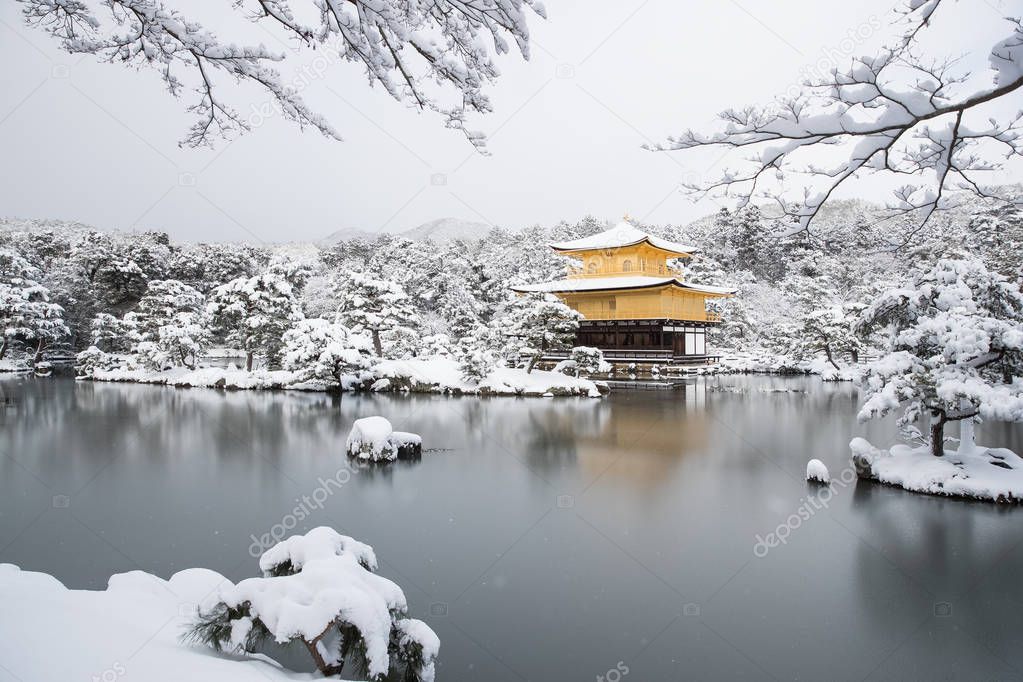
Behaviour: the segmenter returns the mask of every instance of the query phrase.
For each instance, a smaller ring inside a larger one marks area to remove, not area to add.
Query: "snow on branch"
[[[235,0],[233,9],[304,46],[323,49],[331,60],[359,63],[364,67],[370,84],[379,84],[396,100],[444,115],[448,127],[460,129],[477,148],[486,144],[481,134],[464,128],[467,112],[490,113],[492,106],[482,88],[500,75],[492,54],[508,53],[510,37],[524,58],[530,57],[526,7],[543,18],[545,10],[540,0],[314,0],[302,8],[310,21],[299,18],[288,0]],[[55,36],[69,53],[94,54],[108,61],[155,68],[172,94],[179,97],[184,86],[181,73],[189,73],[198,97],[188,108],[198,118],[182,142],[191,146],[210,145],[216,139],[251,129],[252,124],[229,104],[221,89],[225,79],[254,84],[270,95],[277,110],[287,119],[314,128],[329,137],[340,139],[340,133],[323,117],[307,106],[301,95],[302,83],[286,81],[273,65],[286,61],[286,55],[261,46],[242,46],[219,38],[197,21],[157,0],[21,0],[25,21]]]
[[[688,130],[655,147],[658,152],[718,146],[745,153],[744,161],[711,181],[686,187],[698,196],[714,193],[733,198],[740,208],[755,200],[772,202],[796,224],[792,232],[810,232],[814,218],[836,190],[851,179],[879,173],[900,182],[888,207],[892,216],[912,215],[917,227],[892,245],[904,245],[936,211],[956,206],[956,194],[968,193],[984,198],[1014,201],[1008,194],[984,181],[985,175],[1002,168],[1005,161],[1022,156],[1021,113],[991,118],[983,114],[983,105],[1012,96],[1023,86],[1023,27],[1020,16],[1007,17],[1009,34],[990,48],[987,73],[977,78],[957,59],[925,57],[918,41],[951,2],[946,0],[907,0],[898,16],[903,29],[898,38],[874,55],[855,58],[844,68],[833,68],[827,77],[807,81],[799,93],[769,105],[726,110],[720,114],[721,126],[710,132]]]

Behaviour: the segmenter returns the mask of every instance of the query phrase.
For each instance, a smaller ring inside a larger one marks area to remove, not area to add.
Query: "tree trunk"
[[[531,373],[539,357],[538,353],[531,356],[529,363],[527,367],[527,374]]]
[[[319,637],[311,643],[303,639],[303,641],[314,661],[320,673],[325,677],[329,677],[341,674],[343,667],[343,663],[338,665],[331,665],[326,663],[317,648]]]
[[[372,337],[374,349],[377,357],[382,357],[382,345],[380,337],[380,333],[378,329],[372,329]]]
[[[825,344],[824,349],[827,359],[832,366],[837,370],[835,371],[841,371],[841,367],[836,363],[833,357],[831,349],[829,344]]]
[[[859,351],[853,348],[850,352],[851,360],[853,364],[859,364]]]
[[[42,361],[43,356],[43,352],[45,345],[44,338],[40,337],[37,342],[36,349],[33,358],[33,365],[37,364]]]
[[[0,344],[0,360],[3,359],[8,349],[9,344],[8,340],[5,336]]]
[[[246,351],[246,371],[252,372],[253,362],[253,351]]]
[[[945,416],[941,414],[933,414],[930,428],[931,440],[931,454],[937,457],[942,457],[944,453],[943,449]]]

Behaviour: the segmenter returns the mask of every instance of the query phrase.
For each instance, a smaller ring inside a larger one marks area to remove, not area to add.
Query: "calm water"
[[[234,392],[75,382],[63,379],[6,378],[1,383],[0,560],[53,574],[72,588],[102,588],[111,573],[140,568],[165,577],[185,567],[206,566],[237,580],[257,573],[250,544],[345,465],[343,442],[353,419],[381,413],[401,429],[421,433],[430,452],[421,461],[359,471],[298,529],[327,524],[375,546],[383,573],[404,587],[413,614],[426,619],[442,639],[438,680],[716,680],[749,679],[852,680],[1023,679],[1023,510],[919,496],[868,484],[839,485],[827,505],[791,522],[787,540],[758,557],[754,545],[806,504],[805,462],[811,457],[823,459],[836,479],[848,462],[847,442],[856,434],[884,443],[894,435],[891,424],[856,425],[854,388],[801,378],[727,378],[702,380],[683,394],[620,393],[606,400],[347,396],[340,400],[314,394]],[[979,427],[979,440],[1023,450],[1023,428],[996,425]]]

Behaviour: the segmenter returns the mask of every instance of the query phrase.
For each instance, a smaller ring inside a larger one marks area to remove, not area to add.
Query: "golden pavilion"
[[[707,310],[707,301],[734,295],[735,289],[684,283],[668,265],[669,260],[692,257],[699,249],[648,234],[624,220],[613,228],[585,238],[548,244],[551,248],[575,261],[569,268],[566,279],[538,284],[511,287],[519,293],[553,293],[583,316],[577,336],[577,344],[600,348],[608,360],[696,364],[713,359],[707,354],[706,334],[707,326],[720,323],[720,314]]]

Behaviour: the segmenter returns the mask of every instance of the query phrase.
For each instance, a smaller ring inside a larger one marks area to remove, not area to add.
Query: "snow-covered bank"
[[[529,373],[518,368],[497,368],[478,383],[463,381],[457,361],[439,357],[427,359],[403,360],[382,360],[365,373],[346,377],[343,386],[345,390],[371,390],[375,392],[406,392],[478,395],[567,396],[599,397],[609,391],[605,384],[554,372],[535,370]],[[95,381],[158,384],[179,387],[202,387],[232,389],[283,389],[320,391],[328,389],[322,382],[303,380],[299,373],[285,370],[245,370],[234,367],[203,367],[192,370],[180,368],[157,371],[141,369],[94,369],[87,378]]]
[[[32,371],[31,365],[25,360],[17,360],[5,359],[0,361],[0,372],[7,373],[23,373]]]
[[[105,591],[71,590],[48,574],[24,571],[11,564],[0,564],[0,660],[15,679],[36,682],[64,682],[77,679],[135,679],[150,682],[179,682],[183,680],[206,680],[220,682],[259,682],[321,679],[319,675],[291,673],[263,655],[218,655],[204,647],[182,645],[178,639],[193,618],[195,605],[231,582],[218,573],[204,569],[189,569],[176,573],[168,581],[138,570],[112,576]],[[55,642],[56,629],[66,634]]]
[[[935,457],[928,446],[914,448],[904,445],[895,445],[889,450],[878,449],[862,438],[855,438],[850,443],[853,463],[859,476],[915,492],[1017,504],[1023,502],[1023,459],[1009,449],[976,447],[971,453],[961,453],[946,450],[943,457]]]
[[[859,373],[859,368],[855,366],[837,369],[822,357],[806,361],[798,361],[788,356],[767,352],[722,350],[718,363],[697,370],[697,374],[704,375],[731,374],[815,375],[819,375],[824,381],[855,381]]]

